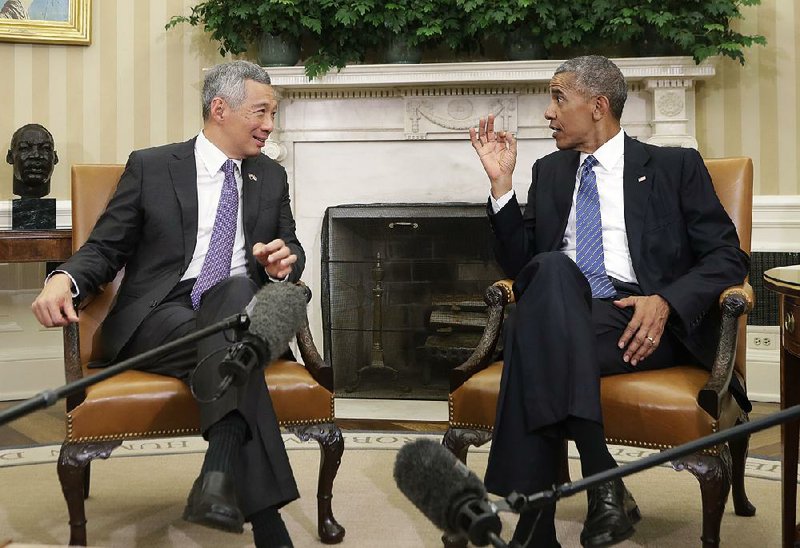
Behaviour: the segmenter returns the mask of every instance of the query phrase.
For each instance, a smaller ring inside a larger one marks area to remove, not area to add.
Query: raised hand
[[[470,138],[473,146],[479,157],[492,185],[492,193],[494,197],[498,198],[512,189],[512,175],[516,164],[517,144],[513,135],[504,131],[494,132],[494,115],[490,115],[486,118],[480,118],[478,128],[470,128]]]

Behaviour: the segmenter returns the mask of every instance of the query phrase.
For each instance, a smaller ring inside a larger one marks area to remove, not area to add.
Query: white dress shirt
[[[616,135],[597,149],[593,155],[598,161],[594,168],[600,205],[603,239],[604,260],[607,274],[621,281],[637,283],[631,260],[625,224],[623,180],[624,164],[624,131],[620,130]],[[580,182],[581,166],[588,154],[581,152],[576,179],[571,208],[560,251],[566,254],[574,261],[576,256],[575,252],[576,236],[576,198]],[[496,213],[510,201],[514,194],[513,190],[496,199],[490,195],[493,211]]]
[[[204,136],[202,131],[198,134],[195,144],[195,155],[197,178],[198,221],[196,243],[191,261],[181,280],[196,278],[200,272],[208,250],[219,200],[224,180],[223,165],[229,158]],[[239,198],[236,233],[234,243],[230,275],[246,275],[246,265],[245,244],[242,221],[242,189],[241,160],[233,159],[235,166],[234,170]]]

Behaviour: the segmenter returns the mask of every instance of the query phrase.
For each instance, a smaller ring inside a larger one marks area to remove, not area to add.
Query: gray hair
[[[619,68],[607,58],[599,55],[588,55],[567,60],[556,69],[555,74],[564,73],[575,73],[575,81],[578,91],[589,97],[602,95],[608,98],[613,116],[620,121],[627,96],[627,85]]]
[[[202,96],[202,111],[203,119],[207,120],[210,115],[211,103],[215,97],[219,97],[226,101],[234,110],[244,102],[246,94],[245,87],[245,80],[251,80],[263,84],[271,85],[271,80],[267,72],[256,64],[246,61],[238,60],[227,63],[216,65],[207,72],[204,80]]]

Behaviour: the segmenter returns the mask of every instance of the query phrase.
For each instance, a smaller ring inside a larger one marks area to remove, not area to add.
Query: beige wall
[[[92,11],[92,44],[88,46],[59,46],[0,43],[0,66],[5,69],[0,84],[4,113],[0,120],[0,150],[6,151],[13,131],[25,123],[40,122],[53,133],[60,162],[55,168],[51,197],[69,199],[69,166],[76,163],[124,163],[131,150],[186,139],[201,129],[199,89],[203,69],[221,60],[215,45],[195,28],[185,25],[165,32],[164,25],[172,15],[187,13],[196,0],[94,0]],[[4,160],[0,165],[0,199],[11,199],[11,168]]]
[[[800,4],[795,0],[762,0],[761,6],[744,8],[745,19],[737,24],[741,31],[748,34],[763,34],[767,39],[769,45],[752,47],[746,54],[747,63],[743,68],[736,62],[728,60],[720,61],[716,78],[699,85],[697,94],[698,140],[701,152],[708,157],[743,155],[753,157],[755,165],[755,194],[800,195],[800,173],[798,163],[800,151],[800,95],[797,88],[800,83]]]
[[[0,43],[0,64],[5,70],[0,86],[5,111],[0,121],[0,150],[6,150],[13,130],[27,122],[40,122],[53,132],[61,162],[56,168],[51,197],[69,199],[69,166],[74,163],[124,162],[132,149],[186,139],[200,129],[199,86],[202,68],[221,60],[215,45],[196,29],[186,25],[166,32],[163,26],[172,14],[187,13],[195,0],[97,0],[93,2],[91,47]],[[720,60],[716,78],[698,85],[698,140],[704,156],[748,155],[754,158],[756,166],[756,194],[799,195],[798,164],[800,97],[797,90],[800,76],[800,7],[792,0],[762,0],[762,6],[745,8],[746,19],[738,24],[744,32],[765,34],[769,43],[767,47],[756,47],[747,52],[748,65],[741,67],[733,61]],[[11,199],[11,168],[0,161],[0,199]]]

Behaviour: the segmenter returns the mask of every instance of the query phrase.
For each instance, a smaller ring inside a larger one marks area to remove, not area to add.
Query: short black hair
[[[554,74],[575,73],[575,82],[579,91],[583,93],[588,97],[601,95],[608,98],[612,114],[619,122],[627,97],[627,84],[619,68],[609,59],[603,56],[595,55],[588,55],[567,60],[558,67]]]

